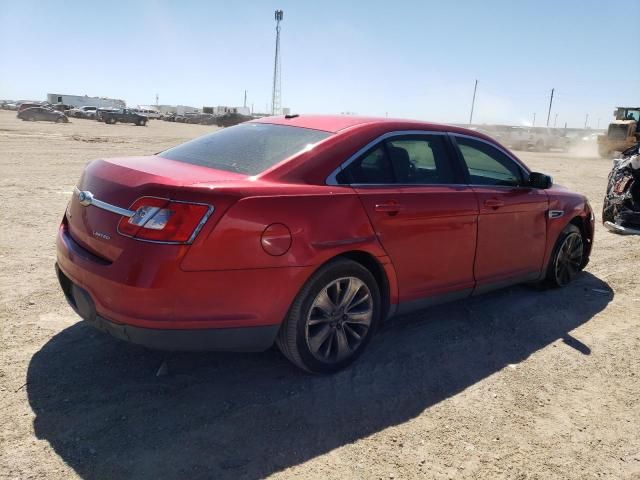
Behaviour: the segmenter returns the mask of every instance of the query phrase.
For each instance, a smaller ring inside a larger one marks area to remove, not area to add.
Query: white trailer
[[[69,105],[75,107],[90,106],[94,106],[98,108],[126,108],[126,102],[122,100],[105,97],[90,97],[86,95],[82,96],[53,93],[47,93],[47,102],[51,104],[60,104]]]

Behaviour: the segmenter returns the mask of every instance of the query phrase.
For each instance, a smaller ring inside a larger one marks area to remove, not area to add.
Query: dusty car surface
[[[50,121],[58,123],[66,123],[69,121],[67,116],[63,113],[50,107],[42,106],[40,107],[32,107],[24,109],[17,114],[17,117],[25,121]]]
[[[593,213],[585,197],[552,184],[550,176],[530,171],[518,158],[486,135],[461,128],[414,121],[340,116],[292,116],[264,118],[221,130],[151,156],[94,160],[85,168],[63,218],[57,237],[57,271],[62,290],[77,313],[90,323],[116,337],[153,348],[176,350],[216,350],[261,351],[275,343],[294,364],[310,372],[332,372],[347,366],[363,352],[380,323],[391,316],[518,283],[538,281],[557,287],[568,284],[588,262],[593,240]]]

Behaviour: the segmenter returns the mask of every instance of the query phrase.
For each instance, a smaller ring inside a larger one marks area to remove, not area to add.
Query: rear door
[[[462,182],[461,174],[451,155],[452,151],[446,133],[397,133],[379,141],[352,159],[337,178],[338,182],[351,184],[359,195],[379,240],[392,260],[399,283],[399,295],[401,303],[427,301],[431,297],[460,292],[469,294],[474,285],[473,268],[478,207],[474,192]]]
[[[528,186],[528,173],[523,166],[506,152],[493,144],[477,138],[458,135],[452,135],[467,169],[470,183],[478,198],[479,208],[477,249],[474,270],[479,290],[493,285],[537,277],[540,273],[545,252],[548,199],[546,192]]]

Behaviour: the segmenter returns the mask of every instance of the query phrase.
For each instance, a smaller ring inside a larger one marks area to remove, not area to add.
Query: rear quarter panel
[[[332,257],[351,250],[359,250],[384,259],[380,263],[385,263],[386,254],[380,245],[357,195],[350,187],[326,187],[326,193],[254,196],[242,198],[230,208],[213,229],[195,242],[183,261],[181,268],[187,271],[210,270],[226,270],[289,267],[320,265]],[[265,229],[274,222],[285,225],[291,233],[292,243],[288,251],[281,256],[271,256],[261,246],[261,237]]]

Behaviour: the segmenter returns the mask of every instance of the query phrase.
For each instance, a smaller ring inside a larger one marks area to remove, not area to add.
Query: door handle
[[[375,211],[378,212],[386,213],[392,216],[400,212],[404,207],[396,201],[390,201],[384,203],[375,205]]]
[[[489,199],[485,200],[484,205],[485,207],[490,208],[497,209],[504,206],[504,202],[500,200],[496,199]]]

